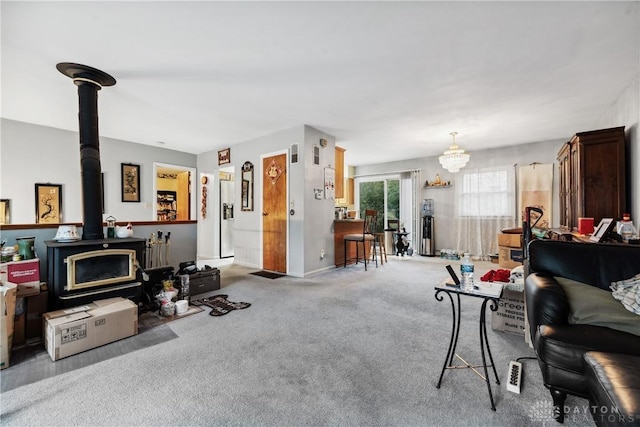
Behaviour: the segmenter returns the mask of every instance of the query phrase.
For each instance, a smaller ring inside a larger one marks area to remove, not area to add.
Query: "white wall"
[[[11,224],[35,224],[35,183],[62,184],[63,207],[62,205],[63,222],[82,222],[81,177],[80,162],[79,133],[5,119],[1,119],[0,124],[2,128],[0,158],[0,193],[2,198],[11,199]],[[101,168],[105,178],[105,213],[103,218],[112,215],[120,221],[148,221],[155,220],[155,205],[153,162],[159,162],[188,167],[196,167],[196,155],[104,137],[100,137]],[[141,203],[122,203],[121,198],[121,163],[132,163],[141,165]]]
[[[304,201],[304,208],[301,213],[296,201],[296,213],[292,221],[293,225],[304,220],[304,242],[303,251],[298,256],[304,256],[304,272],[308,273],[328,268],[335,268],[334,235],[333,227],[335,215],[334,211],[335,199],[315,199],[313,189],[323,188],[324,180],[324,168],[329,167],[335,169],[335,138],[312,127],[305,125],[305,142],[304,149],[300,148],[305,154],[301,161],[305,168],[304,181],[297,184],[297,194],[301,194]],[[318,144],[321,138],[326,139],[328,143],[325,148],[320,148],[320,165],[313,165],[312,146]],[[321,260],[320,255],[322,248],[325,252],[325,256]]]
[[[639,139],[640,107],[640,74],[627,89],[605,113],[599,123],[598,128],[606,128],[624,125],[625,129],[627,150],[626,149],[627,159],[626,163],[627,171],[627,188],[628,200],[627,211],[632,215],[631,217],[635,224],[640,224],[640,166],[640,143]]]

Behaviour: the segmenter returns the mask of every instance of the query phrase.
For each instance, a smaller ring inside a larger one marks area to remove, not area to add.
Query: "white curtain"
[[[455,233],[456,249],[460,252],[468,252],[473,255],[485,258],[498,252],[497,241],[497,235],[504,228],[516,227],[517,221],[515,214],[515,174],[512,166],[505,166],[479,169],[465,169],[458,173],[455,182]]]
[[[420,206],[419,202],[421,189],[420,184],[420,171],[416,170],[400,173],[400,221],[409,233],[409,238],[411,242],[411,247],[417,252],[419,248],[418,244],[420,241],[420,233],[421,229],[419,212]]]

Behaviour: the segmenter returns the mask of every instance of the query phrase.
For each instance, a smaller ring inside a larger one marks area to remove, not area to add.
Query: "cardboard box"
[[[14,324],[15,306],[17,286],[15,283],[5,282],[0,285],[0,369],[4,369],[10,366],[10,357],[13,338]]]
[[[40,260],[36,258],[34,259],[19,261],[14,261],[0,264],[0,281],[5,282],[9,282],[17,284],[16,297],[23,297],[40,294]]]
[[[82,306],[45,313],[43,317],[44,321],[44,344],[50,356],[54,361],[134,335],[138,334],[138,320],[137,305],[128,299],[117,297],[97,301]]]
[[[522,234],[516,234],[498,233],[498,246],[510,247],[515,248],[522,248]]]
[[[499,266],[508,269],[512,269],[522,264],[523,258],[523,252],[521,249],[517,249],[509,247],[499,246]]]
[[[505,288],[498,304],[498,310],[492,313],[492,328],[495,330],[524,335],[525,333],[525,312],[524,291],[512,290]]]

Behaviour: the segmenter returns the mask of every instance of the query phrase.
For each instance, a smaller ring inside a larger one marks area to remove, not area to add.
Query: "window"
[[[458,217],[512,217],[514,210],[514,177],[513,168],[507,166],[488,169],[470,170],[461,173],[460,181],[457,185],[458,199]]]

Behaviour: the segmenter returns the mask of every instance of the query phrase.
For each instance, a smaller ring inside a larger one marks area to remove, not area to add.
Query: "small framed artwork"
[[[62,185],[46,183],[47,184],[35,183],[36,224],[51,223],[60,223],[62,220]]]
[[[121,166],[122,190],[122,202],[140,202],[140,165],[122,163]]]
[[[324,168],[324,198],[334,200],[335,198],[335,169],[331,168]]]
[[[226,148],[218,151],[218,164],[221,165],[230,163],[230,148]]]
[[[612,230],[614,225],[613,218],[602,218],[599,224],[593,233],[589,240],[593,242],[599,242]]]
[[[10,224],[10,200],[8,199],[0,199],[0,225]]]

